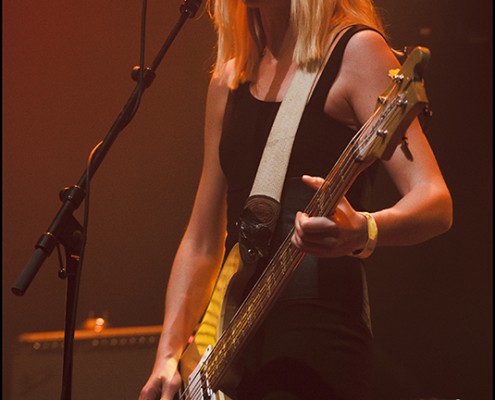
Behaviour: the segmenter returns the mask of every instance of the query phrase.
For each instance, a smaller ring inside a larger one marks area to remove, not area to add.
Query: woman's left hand
[[[333,214],[327,217],[311,217],[307,214],[303,212],[297,212],[295,220],[295,230],[291,240],[295,246],[306,253],[321,257],[338,257],[348,255],[354,251],[363,248],[367,240],[367,222],[365,217],[354,210],[345,197],[338,204]],[[302,178],[305,183],[316,190],[323,184],[324,179],[320,177],[315,177],[304,175]]]

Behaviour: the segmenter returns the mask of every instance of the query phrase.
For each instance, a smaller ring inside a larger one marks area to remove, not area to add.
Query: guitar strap
[[[255,264],[259,259],[268,255],[271,238],[279,217],[280,207],[280,200],[288,164],[295,136],[305,107],[308,102],[324,63],[314,71],[310,72],[301,69],[297,69],[276,116],[266,143],[252,188],[238,223],[240,252],[244,264]],[[333,45],[348,27],[341,30],[328,45],[326,60],[333,49]]]

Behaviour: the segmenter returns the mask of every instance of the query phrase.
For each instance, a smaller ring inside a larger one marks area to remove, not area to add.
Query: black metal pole
[[[74,336],[75,328],[75,311],[77,308],[77,303],[80,278],[79,259],[79,255],[67,253],[66,275],[67,281],[67,292],[66,305],[67,317],[65,321],[64,349],[62,381],[61,400],[69,400],[72,396],[72,383],[73,361]]]
[[[169,47],[187,19],[193,17],[201,4],[201,0],[185,0],[180,8],[181,14],[179,20],[167,38],[164,44],[153,62],[151,67],[146,69],[143,74],[143,87],[136,86],[127,102],[93,157],[88,172],[84,172],[76,185],[65,189],[62,198],[63,203],[46,232],[42,234],[35,246],[32,256],[15,282],[11,289],[14,294],[22,296],[27,289],[46,258],[50,256],[70,221],[73,213],[80,205],[85,196],[84,188],[87,183],[87,177],[92,178],[120,132],[131,121],[130,117],[140,96],[151,84],[155,77],[155,72]],[[133,72],[133,79],[137,79],[139,68],[134,67]]]
[[[82,227],[74,217],[73,212],[79,207],[86,195],[84,190],[100,165],[120,132],[128,125],[135,113],[141,97],[144,92],[151,84],[155,77],[155,72],[171,44],[188,18],[194,17],[201,4],[201,0],[184,0],[180,8],[180,17],[150,67],[141,72],[139,67],[133,67],[132,76],[138,83],[121,112],[94,154],[89,164],[76,185],[64,189],[60,194],[62,205],[46,232],[42,234],[35,246],[33,254],[12,287],[12,291],[15,295],[22,296],[28,288],[46,258],[50,256],[53,250],[59,243],[64,246],[66,254],[66,265],[65,276],[68,280],[67,287],[65,330],[64,335],[64,354],[61,400],[71,400],[72,392],[73,348],[78,295],[81,273],[81,266],[79,262],[81,256],[82,242],[81,238]]]

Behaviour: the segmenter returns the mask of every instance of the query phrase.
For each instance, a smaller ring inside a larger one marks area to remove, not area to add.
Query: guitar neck
[[[422,76],[430,55],[429,49],[417,47],[412,52],[400,70],[389,70],[389,75],[393,82],[379,98],[375,112],[352,139],[304,211],[311,217],[331,215],[339,202],[346,193],[360,173],[378,159],[389,159],[392,153],[402,140],[405,147],[404,134],[411,121],[428,102],[422,81]],[[218,390],[220,381],[239,353],[243,346],[266,316],[295,270],[305,255],[291,243],[292,229],[232,319],[212,350],[202,367],[203,371],[213,389]]]

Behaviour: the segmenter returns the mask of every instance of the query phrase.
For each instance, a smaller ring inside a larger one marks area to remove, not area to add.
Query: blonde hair
[[[301,67],[310,71],[317,68],[325,54],[326,45],[344,27],[355,24],[363,24],[375,29],[385,35],[384,29],[380,18],[372,0],[291,0],[290,24],[296,38],[294,54],[294,61]],[[258,9],[249,8],[240,0],[209,0],[209,10],[214,23],[217,34],[217,56],[213,71],[213,76],[220,76],[224,73],[227,62],[233,61],[233,69],[229,84],[231,88],[237,87],[239,83],[254,80],[265,44],[264,34]]]

